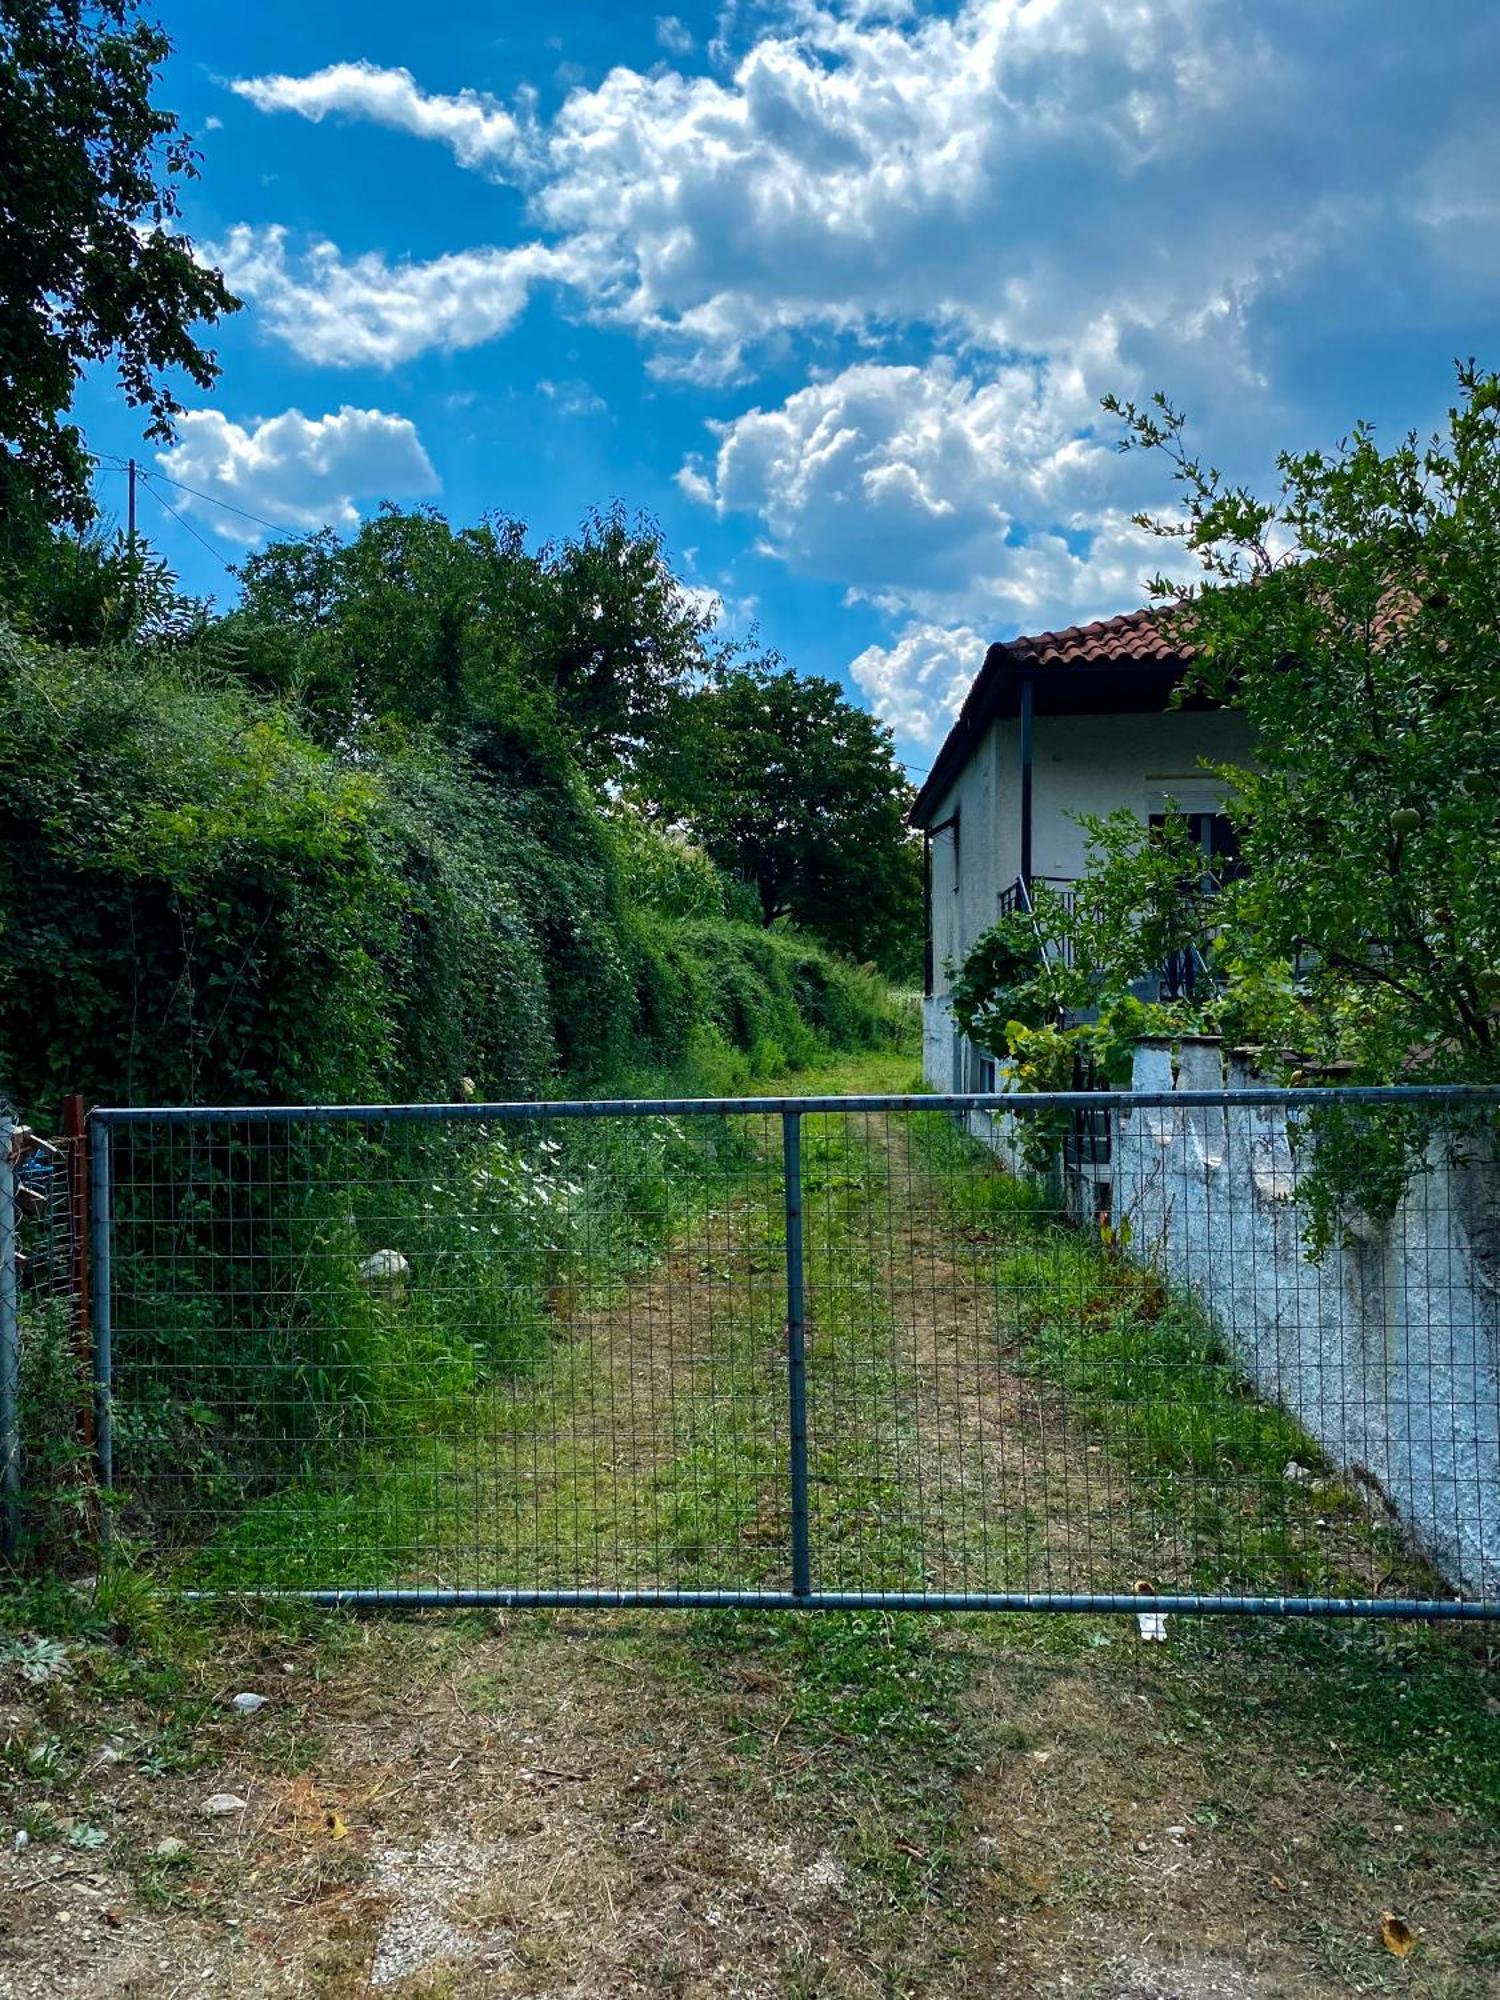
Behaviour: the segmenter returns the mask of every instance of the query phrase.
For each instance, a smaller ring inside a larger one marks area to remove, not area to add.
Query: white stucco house
[[[1061,885],[1083,874],[1086,847],[1077,816],[1128,808],[1146,818],[1162,812],[1168,800],[1189,817],[1207,857],[1221,859],[1233,852],[1222,787],[1208,766],[1251,761],[1250,728],[1243,714],[1191,699],[1169,710],[1169,701],[1191,658],[1164,635],[1157,613],[1141,611],[1069,629],[993,644],[911,812],[911,823],[923,832],[926,858],[926,966],[924,1009],[924,1076],[938,1090],[987,1090],[995,1087],[994,1063],[956,1033],[948,993],[948,973],[1025,887],[1039,880]]]

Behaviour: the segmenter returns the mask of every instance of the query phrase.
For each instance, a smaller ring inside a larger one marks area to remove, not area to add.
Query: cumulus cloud
[[[925,366],[864,362],[798,390],[772,409],[754,409],[714,427],[720,442],[711,463],[691,460],[680,478],[685,490],[721,513],[749,510],[762,518],[773,550],[802,571],[845,581],[863,595],[949,590],[998,562],[1018,517],[1076,525],[1085,502],[1099,503],[1116,459],[1092,433],[1094,406],[1079,368],[1011,365],[974,379],[941,357]]]
[[[1439,33],[1412,16],[1375,35],[1350,34],[1345,3],[1311,10],[1297,0],[964,0],[951,10],[784,0],[726,78],[616,66],[595,89],[574,88],[549,123],[477,95],[431,96],[406,71],[350,61],[300,77],[257,77],[233,86],[264,108],[365,117],[440,140],[465,162],[521,181],[538,238],[567,250],[578,310],[637,330],[659,370],[723,382],[752,367],[757,343],[798,331],[878,333],[913,321],[994,352],[1056,353],[1107,340],[1133,368],[1254,385],[1268,372],[1262,305],[1331,264],[1352,231],[1372,248],[1364,259],[1340,258],[1333,284],[1345,302],[1354,272],[1375,315],[1392,309],[1382,252],[1424,281],[1449,284],[1466,210],[1442,196],[1439,152],[1451,128],[1488,129],[1488,84],[1500,38],[1489,9],[1447,18]],[[1500,298],[1500,259],[1470,255],[1467,289]],[[681,23],[664,15],[657,26],[670,43]],[[440,274],[461,289],[462,262]]]
[[[892,646],[868,648],[850,669],[875,708],[906,739],[925,743],[941,732],[983,651],[979,634],[1081,621],[1136,606],[1160,557],[1160,546],[1134,525],[1120,492],[1125,480],[1140,475],[1093,433],[1095,407],[1081,366],[1010,364],[980,376],[941,358],[925,366],[861,363],[793,393],[781,403],[717,425],[718,449],[710,460],[689,461],[678,477],[685,492],[722,515],[743,511],[761,522],[764,550],[801,574],[842,582],[849,594],[909,623]]]
[[[754,513],[764,525],[766,549],[800,572],[844,582],[852,593],[894,612],[918,610],[925,616],[1026,618],[1051,601],[1081,613],[1120,594],[1136,598],[1154,544],[1130,525],[1120,498],[1123,462],[1094,431],[1095,402],[1079,366],[1013,364],[970,375],[941,357],[925,366],[861,363],[795,392],[780,404],[716,425],[718,448],[711,460],[690,460],[678,477],[684,490],[720,513]]]
[[[441,484],[411,420],[382,411],[345,406],[320,418],[308,418],[295,408],[241,426],[211,408],[186,412],[177,420],[178,443],[157,455],[164,474],[198,491],[183,496],[183,507],[201,514],[224,539],[250,544],[260,540],[265,530],[240,514],[223,512],[215,501],[294,529],[312,529],[328,524],[348,529],[360,520],[358,501],[422,496]]]
[[[966,626],[948,627],[919,623],[910,625],[890,647],[870,646],[850,664],[851,676],[879,717],[890,724],[900,739],[928,747],[939,742],[953,720],[985,654],[987,642],[981,634]]]
[[[1213,151],[1233,102],[1263,89],[1268,58],[1231,26],[1229,7],[1176,0],[1080,0],[1068,8],[972,0],[952,15],[909,23],[802,8],[792,30],[761,37],[728,80],[615,68],[595,90],[574,92],[551,125],[532,201],[550,230],[602,232],[614,242],[634,281],[613,309],[669,348],[732,350],[787,325],[838,325],[889,317],[945,323],[992,344],[1043,346],[1108,312],[1139,315],[1155,325],[1201,312],[1226,286],[1253,280],[1258,239],[1202,265],[1200,226],[1187,241],[1164,240],[1149,272],[1141,271],[1131,235],[1115,231],[1123,208],[1170,192],[1174,224],[1187,228],[1208,190],[1180,182],[1183,155]],[[1230,203],[1208,202],[1216,222]]]
[[[461,166],[499,173],[523,158],[529,146],[530,102],[526,100],[520,120],[491,96],[467,88],[452,96],[422,91],[411,72],[403,68],[381,68],[365,60],[338,62],[304,76],[276,74],[233,80],[229,88],[261,110],[291,112],[316,122],[334,113],[446,144]]]
[[[221,242],[202,246],[202,256],[222,268],[231,289],[257,304],[264,326],[308,360],[325,364],[390,366],[433,348],[455,350],[478,345],[504,332],[518,318],[537,283],[578,276],[578,251],[539,243],[458,252],[423,262],[391,262],[373,252],[347,260],[332,242],[317,239],[296,256],[288,256],[287,232],[276,224],[259,229],[237,224]]]
[[[704,379],[743,372],[758,343],[796,329],[874,333],[914,321],[992,350],[1051,353],[1105,338],[1138,368],[1256,385],[1269,365],[1258,319],[1263,304],[1322,268],[1352,230],[1409,264],[1436,259],[1444,223],[1423,192],[1429,156],[1451,120],[1456,41],[1481,68],[1500,51],[1494,26],[1449,29],[1439,89],[1419,108],[1415,89],[1394,86],[1388,40],[1352,37],[1283,4],[1250,10],[1241,0],[1071,0],[1068,6],[968,0],[950,13],[901,19],[799,6],[789,26],[760,36],[728,79],[615,68],[596,89],[572,93],[547,131],[532,188],[532,211],[549,232],[603,237],[628,279],[588,305],[639,330],[661,366]],[[1389,308],[1377,255],[1363,275],[1373,313]],[[1413,22],[1408,78],[1432,58]]]

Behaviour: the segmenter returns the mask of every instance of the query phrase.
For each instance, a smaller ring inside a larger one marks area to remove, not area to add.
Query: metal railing
[[[834,1097],[471,1105],[101,1110],[92,1120],[99,1474],[115,1488],[116,1533],[164,1554],[189,1590],[292,1593],[326,1602],[1214,1611],[1486,1617],[1500,1614],[1500,1417],[1492,1238],[1500,1091],[1436,1089]]]
[[[1190,999],[1213,988],[1216,976],[1201,946],[1210,945],[1218,930],[1211,924],[1204,927],[1201,942],[1194,939],[1181,949],[1170,953],[1154,974],[1162,1000]],[[1034,889],[1040,887],[1056,899],[1070,919],[1077,907],[1079,883],[1075,878],[1033,876],[1029,882],[1020,878],[1001,890],[997,897],[997,920],[1018,916],[1036,920]],[[1068,932],[1056,937],[1045,936],[1037,925],[1038,947],[1045,961],[1070,969],[1075,962],[1074,942]],[[1206,873],[1190,892],[1184,892],[1184,901],[1207,902],[1222,888],[1218,879]]]

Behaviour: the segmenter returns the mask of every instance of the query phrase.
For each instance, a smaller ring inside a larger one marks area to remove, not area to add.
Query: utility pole
[[[129,593],[133,624],[139,613],[140,594],[136,563],[137,541],[137,519],[136,508],[137,466],[134,457],[127,459],[128,487],[127,514],[127,534]]]

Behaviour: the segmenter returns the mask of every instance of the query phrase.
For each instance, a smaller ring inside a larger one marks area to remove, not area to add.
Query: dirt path
[[[813,1408],[836,1464],[838,1439],[885,1423],[892,1436],[892,1471],[918,1556],[913,1585],[949,1591],[1064,1591],[1133,1589],[1141,1572],[1128,1558],[1138,1499],[1111,1453],[1024,1360],[1024,1298],[996,1283],[996,1266],[1006,1253],[1006,1228],[956,1230],[945,1178],[920,1156],[908,1121],[866,1116],[837,1122],[831,1148],[863,1194],[865,1249],[879,1303],[863,1305],[889,1332],[885,1369],[878,1383],[863,1384],[835,1358],[822,1385],[815,1342]],[[892,1415],[877,1408],[880,1395],[896,1406]],[[839,1506],[836,1475],[828,1511]]]
[[[164,1623],[145,1595],[102,1614],[52,1662],[12,1654],[0,1667],[11,1837],[0,1851],[0,1995],[173,1995],[734,1996],[736,2000],[955,2000],[1009,1994],[1140,2000],[1500,1993],[1500,1779],[1500,1690],[1479,1653],[1424,1635],[1230,1633],[1185,1625],[1163,1646],[1141,1646],[1131,1620],[588,1614]],[[1026,1583],[1078,1576],[1081,1538],[1115,1563],[1104,1525],[1121,1515],[1120,1470],[1092,1434],[1059,1420],[989,1276],[995,1242],[956,1240],[932,1176],[904,1145],[850,1120],[807,1133],[815,1549],[821,1578]],[[738,1578],[780,1571],[785,1543],[779,1268],[771,1213],[721,1206],[624,1295],[576,1314],[523,1438],[477,1495],[464,1535],[434,1536],[429,1559],[445,1577],[495,1558],[474,1537],[488,1523],[506,1561],[551,1561],[556,1573]],[[1398,1959],[1379,1936],[1385,1909],[1414,1927],[1416,1950]],[[240,1691],[267,1695],[256,1714],[233,1710]]]
[[[401,1582],[498,1587],[641,1588],[747,1580],[741,1552],[746,1531],[769,1547],[786,1544],[785,1498],[762,1488],[763,1458],[784,1431],[783,1395],[775,1375],[783,1319],[779,1197],[760,1165],[765,1136],[756,1132],[757,1149],[743,1169],[681,1223],[659,1265],[600,1303],[560,1301],[560,1334],[521,1383],[495,1388],[454,1443],[455,1462],[443,1504],[436,1506],[416,1565],[407,1567]]]

